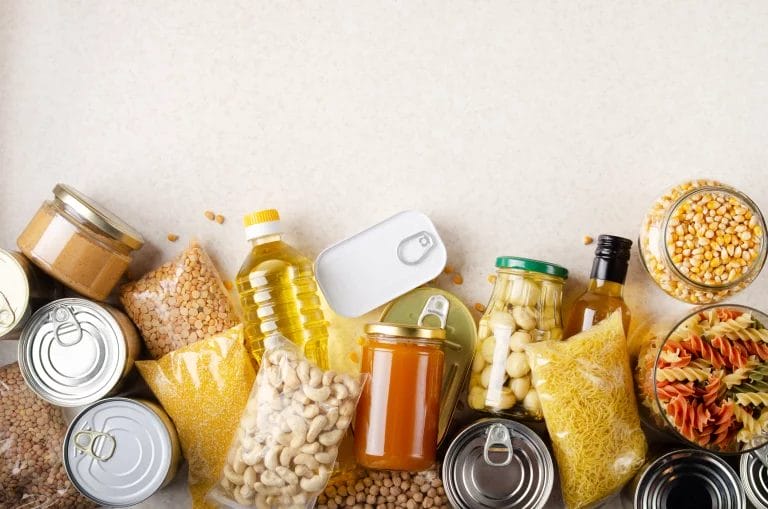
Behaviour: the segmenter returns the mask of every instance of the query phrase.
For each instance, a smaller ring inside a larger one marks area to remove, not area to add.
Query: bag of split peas
[[[243,343],[243,327],[239,325],[224,332],[176,350],[155,361],[136,361],[139,371],[176,426],[183,452],[189,464],[189,486],[194,508],[199,509],[214,507],[205,501],[206,494],[217,482],[226,459],[227,451],[256,376],[252,361]]]
[[[569,508],[581,508],[589,506],[615,493],[632,478],[645,461],[647,446],[640,424],[626,342],[620,313],[616,312],[592,328],[563,341],[547,341],[528,344],[526,350],[531,367],[533,385],[537,389],[544,417],[558,465],[564,501]]]
[[[296,345],[280,335],[273,335],[265,339],[265,350],[256,380],[232,441],[219,483],[210,494],[210,500],[225,507],[255,507],[261,509],[302,509],[313,506],[316,498],[323,491],[333,471],[340,444],[352,420],[365,378],[361,375],[338,374],[333,371],[324,371],[306,359]]]

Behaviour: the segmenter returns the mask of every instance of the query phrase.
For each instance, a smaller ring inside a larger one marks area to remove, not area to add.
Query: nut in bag
[[[282,509],[311,507],[316,496],[322,492],[332,473],[339,446],[353,418],[364,378],[322,370],[304,358],[294,344],[281,336],[273,335],[265,340],[266,348],[256,380],[229,452],[220,483],[209,495],[212,500],[226,507],[278,508]]]
[[[150,355],[155,359],[186,345],[219,333],[237,324],[238,320],[233,304],[215,266],[206,252],[197,242],[192,242],[178,257],[147,273],[141,279],[127,284],[120,289],[120,299],[127,313],[140,330]]]

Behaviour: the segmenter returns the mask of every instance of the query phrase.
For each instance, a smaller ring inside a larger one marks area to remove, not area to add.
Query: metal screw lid
[[[140,233],[102,206],[73,188],[63,184],[58,184],[53,188],[53,193],[57,201],[72,209],[84,220],[96,229],[101,231],[111,238],[127,246],[134,251],[141,248],[144,243],[144,239]]]

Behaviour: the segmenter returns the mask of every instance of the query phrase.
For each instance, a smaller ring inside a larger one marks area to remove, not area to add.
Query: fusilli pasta
[[[757,406],[761,405],[764,406],[768,406],[768,392],[745,392],[743,393],[739,393],[735,395],[736,400],[738,404],[745,405],[749,405],[749,404]]]

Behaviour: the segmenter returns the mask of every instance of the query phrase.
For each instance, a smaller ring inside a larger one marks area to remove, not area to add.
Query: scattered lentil
[[[178,234],[170,233],[167,236],[167,240],[171,242],[176,242],[179,238]]]
[[[204,215],[208,220],[213,221],[215,220],[215,215],[213,211],[207,210],[204,213]]]
[[[67,429],[61,409],[47,403],[39,398],[26,386],[17,363],[0,367],[0,441],[2,452],[0,456],[0,507],[45,507],[51,509],[83,509],[97,506],[79,494],[69,480],[61,460],[62,441]]]
[[[200,245],[194,242],[175,259],[146,274],[141,279],[121,287],[120,299],[128,314],[140,330],[150,355],[154,358],[158,358],[173,350],[221,332],[235,325],[238,321],[232,303],[213,263]]]

